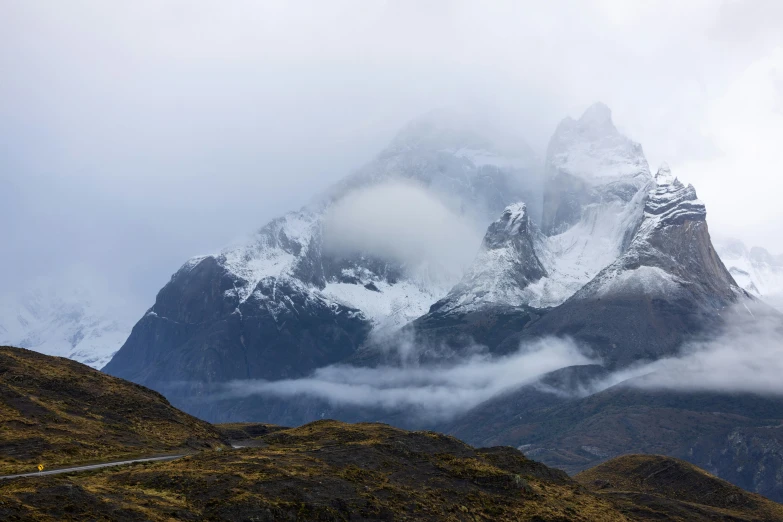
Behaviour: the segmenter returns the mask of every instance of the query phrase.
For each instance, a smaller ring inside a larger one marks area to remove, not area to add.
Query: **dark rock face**
[[[246,300],[239,302],[236,296],[227,297],[235,288],[236,280],[212,257],[206,257],[194,266],[182,268],[160,292],[153,307],[134,328],[125,346],[104,370],[108,373],[159,389],[180,383],[209,383],[251,378],[267,379],[302,376],[315,368],[339,361],[349,355],[362,343],[369,331],[369,325],[357,310],[315,298],[300,285],[289,279],[265,278],[259,281]],[[269,297],[278,293],[285,297],[275,301],[274,309],[268,303]]]

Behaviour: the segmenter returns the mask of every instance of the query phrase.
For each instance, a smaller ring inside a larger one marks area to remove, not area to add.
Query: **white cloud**
[[[726,393],[745,392],[762,394],[783,395],[783,316],[761,305],[741,304],[725,312],[727,326],[713,339],[688,343],[683,347],[681,355],[667,358],[619,371],[594,385],[592,391],[598,391],[620,383],[647,389],[666,389],[688,391],[706,391]]]
[[[360,252],[403,263],[415,274],[423,272],[452,283],[474,259],[484,233],[483,227],[456,213],[435,195],[415,182],[393,181],[352,191],[333,205],[328,212],[324,227],[325,248],[340,253]]]
[[[686,162],[679,167],[678,174],[685,180],[694,183],[700,196],[707,204],[710,227],[723,235],[741,237],[748,244],[771,245],[772,249],[779,252],[783,247],[777,238],[781,223],[780,196],[783,191],[783,157],[779,146],[783,139],[783,45],[751,64],[734,79],[726,90],[709,102],[700,130],[714,145],[716,151],[713,156]]]
[[[274,381],[235,381],[228,384],[221,398],[231,398],[261,395],[281,397],[308,396],[326,400],[336,405],[382,408],[394,410],[404,408],[411,413],[439,419],[445,419],[466,411],[484,401],[504,392],[535,381],[541,375],[564,367],[594,362],[571,341],[566,339],[547,338],[521,347],[517,353],[495,359],[487,354],[477,354],[447,366],[415,366],[367,368],[347,366],[331,366],[319,369],[310,378]]]

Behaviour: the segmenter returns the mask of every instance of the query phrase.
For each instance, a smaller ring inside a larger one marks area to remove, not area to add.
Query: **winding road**
[[[174,460],[186,456],[184,455],[175,455],[158,457],[154,457],[112,462],[81,466],[36,472],[11,475],[0,476],[0,480],[27,477],[50,475],[99,469],[102,468],[137,463]]]

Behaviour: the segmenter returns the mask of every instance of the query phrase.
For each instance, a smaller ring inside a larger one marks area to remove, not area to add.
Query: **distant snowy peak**
[[[543,176],[542,161],[524,140],[509,136],[486,121],[486,117],[462,114],[456,111],[440,110],[424,115],[405,126],[375,158],[328,189],[318,201],[329,203],[341,199],[353,191],[387,182],[412,182],[421,186],[440,199],[454,211],[480,221],[482,228],[491,223],[507,204],[522,200],[530,202],[530,212],[537,217],[541,210],[541,191]]]
[[[717,250],[722,260],[738,284],[748,292],[767,301],[774,306],[783,309],[783,256],[774,256],[765,249],[760,247],[747,248],[743,242],[735,239],[727,239],[716,243]]]
[[[133,324],[132,317],[127,310],[107,306],[105,300],[98,300],[82,289],[67,291],[52,287],[35,287],[23,294],[2,296],[0,300],[0,345],[10,345],[34,350],[44,354],[69,358],[100,370],[107,363],[127,339]]]
[[[541,231],[548,236],[561,235],[576,226],[584,226],[589,217],[604,214],[604,218],[611,219],[610,214],[626,211],[614,207],[626,207],[637,199],[638,193],[645,194],[653,179],[641,146],[620,133],[612,121],[611,112],[604,104],[596,104],[586,110],[580,119],[567,118],[561,122],[549,143],[545,168],[546,176],[541,224]],[[641,218],[641,208],[634,208],[634,222]],[[629,236],[625,236],[620,251],[626,247]]]
[[[567,118],[561,122],[551,140],[547,152],[547,173],[550,177],[562,173],[577,177],[589,182],[604,183],[612,179],[639,175],[650,177],[649,167],[640,144],[636,143],[620,133],[613,124],[610,108],[601,103],[596,103],[585,111],[579,120]]]

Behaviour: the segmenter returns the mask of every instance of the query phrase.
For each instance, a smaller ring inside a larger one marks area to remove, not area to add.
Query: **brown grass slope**
[[[371,521],[534,521],[538,522],[671,520],[676,521],[783,521],[783,506],[746,492],[681,461],[662,457],[621,457],[580,475],[577,482],[562,472],[530,460],[511,447],[475,449],[454,438],[430,432],[410,432],[379,424],[347,424],[335,421],[320,421],[297,428],[268,431],[255,439],[259,446],[237,450],[205,451],[173,462],[145,464],[66,476],[36,477],[0,482],[0,520],[141,520]],[[230,427],[256,433],[269,427],[244,425]]]
[[[618,458],[571,479],[563,472],[530,460],[512,447],[476,449],[455,438],[431,432],[411,432],[380,424],[347,424],[335,421],[320,421],[297,428],[257,424],[208,425],[175,409],[160,395],[145,388],[98,372],[78,363],[14,348],[0,348],[0,461],[7,470],[25,471],[41,460],[53,466],[189,449],[192,454],[176,461],[140,464],[67,475],[25,477],[0,481],[0,520],[186,520],[327,521],[392,520],[499,521],[524,520],[540,522],[660,520],[701,521],[783,521],[783,507],[732,486],[684,462],[662,457],[639,456]],[[231,450],[224,441],[242,441],[243,449]]]
[[[379,424],[346,424],[334,421],[319,421],[302,427],[272,432],[262,437],[263,446],[238,450],[204,452],[179,460],[63,477],[26,478],[0,484],[0,520],[167,520],[345,521],[349,520],[540,521],[628,521],[608,500],[591,493],[564,473],[529,460],[513,448],[475,449],[453,438],[429,432],[409,432]]]
[[[20,348],[0,347],[0,474],[33,471],[39,462],[49,468],[122,458],[189,451],[224,445],[223,436],[212,426],[172,407],[162,395],[141,386],[113,377],[71,360],[48,356]]]
[[[616,458],[581,473],[575,477],[579,482],[608,499],[629,518],[639,520],[680,520],[684,521],[704,519],[730,521],[783,521],[783,506],[756,494],[751,493],[718,478],[691,464],[675,458],[652,455],[629,455]]]

